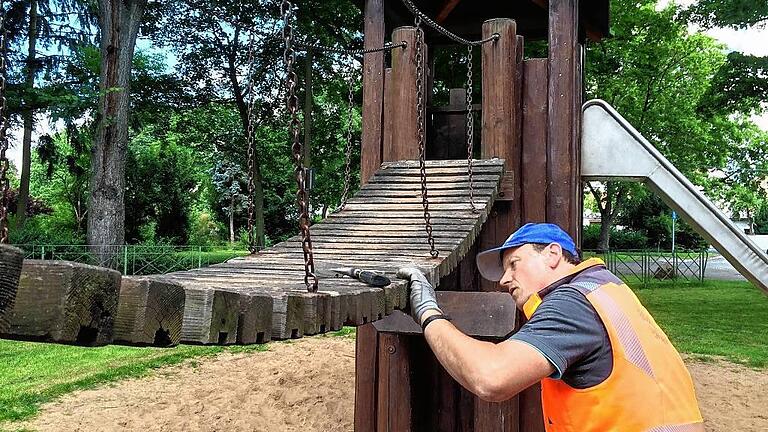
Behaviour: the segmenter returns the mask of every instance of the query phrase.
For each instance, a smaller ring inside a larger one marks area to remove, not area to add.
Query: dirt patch
[[[19,426],[40,431],[207,431],[227,432],[232,431],[305,431],[332,432],[353,430],[354,381],[354,339],[317,337],[303,339],[289,343],[272,343],[269,351],[240,355],[222,355],[214,359],[203,360],[196,366],[178,366],[164,369],[147,378],[125,381],[99,389],[73,393],[43,407],[40,415],[34,420]],[[701,408],[709,432],[768,431],[768,371],[758,371],[725,362],[704,362],[688,359],[687,363],[695,380]]]

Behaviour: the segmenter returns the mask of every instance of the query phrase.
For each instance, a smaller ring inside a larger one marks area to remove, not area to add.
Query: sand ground
[[[269,351],[234,355],[228,354],[159,370],[148,377],[125,381],[95,389],[73,393],[43,407],[40,416],[20,426],[35,431],[138,431],[143,432],[166,431],[212,432],[245,431],[303,431],[332,432],[353,430],[354,382],[354,340],[350,338],[316,337],[284,343],[272,343]],[[759,371],[721,361],[705,362],[689,359],[687,363],[695,382],[707,430],[711,432],[750,431],[768,431],[768,371]]]

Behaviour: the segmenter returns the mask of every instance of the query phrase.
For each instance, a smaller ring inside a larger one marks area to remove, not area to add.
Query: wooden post
[[[377,395],[378,347],[378,334],[372,323],[358,327],[356,336],[355,375],[355,392],[354,431],[359,432],[376,432]]]
[[[404,160],[413,160],[418,159],[417,126],[416,122],[417,117],[416,104],[417,100],[416,89],[416,52],[415,45],[417,28],[411,27],[399,27],[393,31],[392,40],[396,43],[403,41],[407,42],[407,47],[393,50],[392,55],[391,98],[392,134],[392,146],[383,149],[383,161]],[[426,52],[426,43],[423,48]],[[424,67],[426,73],[426,61]]]
[[[548,183],[547,192],[547,221],[558,224],[570,234],[578,245],[580,238],[581,214],[579,213],[581,192],[579,157],[580,149],[581,85],[581,46],[578,40],[578,0],[554,0],[549,2],[549,59],[548,109],[547,172]]]
[[[383,104],[384,108],[383,117],[383,139],[382,151],[384,149],[391,148],[393,136],[393,126],[392,122],[393,118],[392,93],[392,68],[386,68],[384,74],[384,97]]]
[[[377,432],[411,432],[411,382],[410,366],[411,358],[407,336],[401,334],[381,333],[379,337],[378,393],[377,398],[378,405],[377,414]]]
[[[363,64],[363,91],[361,157],[361,183],[365,184],[371,176],[380,166],[382,159],[382,117],[384,94],[384,52],[378,52],[365,54]],[[385,29],[383,0],[366,0],[365,5],[364,44],[365,48],[383,47]]]
[[[526,192],[521,196],[522,202],[522,223],[533,222],[546,222],[547,162],[547,59],[530,59],[525,61],[525,77],[523,89],[522,163],[521,171],[522,183],[522,190]]]
[[[518,54],[518,44],[515,21],[510,19],[493,19],[485,22],[482,29],[482,37],[486,38],[498,32],[500,38],[494,42],[486,43],[482,49],[482,131],[481,158],[499,157],[505,159],[505,177],[502,188],[502,194],[495,204],[490,217],[483,228],[479,242],[479,250],[484,250],[499,245],[520,222],[519,190],[520,178],[520,140],[518,111],[522,109],[518,85],[518,61],[523,53]],[[498,291],[498,284],[480,278],[479,287],[481,291]]]

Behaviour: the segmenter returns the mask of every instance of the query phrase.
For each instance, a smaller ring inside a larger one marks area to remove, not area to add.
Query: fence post
[[[124,258],[123,267],[123,275],[128,275],[128,245],[124,245],[123,247],[124,251],[123,256],[124,254],[123,260]]]
[[[43,260],[45,259],[45,245],[41,245],[41,250],[40,259]]]
[[[202,246],[198,246],[198,266],[196,267],[201,268],[202,266]]]

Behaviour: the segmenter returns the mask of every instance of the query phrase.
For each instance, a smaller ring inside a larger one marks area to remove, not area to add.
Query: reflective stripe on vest
[[[613,368],[608,378],[598,385],[585,389],[574,389],[561,380],[542,379],[542,399],[546,429],[551,432],[619,431],[624,432],[703,432],[703,425],[690,376],[679,355],[662,331],[626,285],[617,283],[615,277],[606,270],[597,270],[582,278],[577,275],[568,285],[582,292],[595,309],[606,328],[612,346]]]

